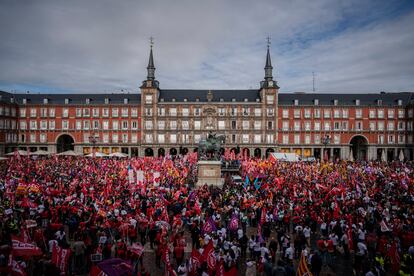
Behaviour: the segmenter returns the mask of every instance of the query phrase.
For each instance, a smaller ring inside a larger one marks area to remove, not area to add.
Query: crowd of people
[[[15,275],[97,275],[102,272],[108,275],[154,275],[161,272],[171,275],[293,275],[309,272],[318,276],[323,270],[343,276],[346,269],[357,275],[410,275],[414,269],[414,180],[413,163],[355,162],[279,162],[272,160],[236,157],[244,184],[234,184],[229,176],[222,188],[195,184],[197,177],[197,154],[174,157],[150,157],[117,159],[53,156],[36,158],[17,155],[0,163],[0,273]],[[222,160],[231,164],[235,160]]]

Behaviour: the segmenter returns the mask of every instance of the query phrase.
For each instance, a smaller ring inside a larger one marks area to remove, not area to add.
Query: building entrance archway
[[[154,156],[154,152],[152,148],[146,148],[144,153],[146,157],[152,157]]]
[[[60,135],[57,140],[56,149],[57,153],[59,153],[70,150],[74,150],[74,142],[75,144],[73,137],[67,134],[62,134],[64,135]]]
[[[354,159],[355,160],[367,160],[368,144],[366,137],[360,135],[356,135],[351,139],[350,144],[351,146]]]

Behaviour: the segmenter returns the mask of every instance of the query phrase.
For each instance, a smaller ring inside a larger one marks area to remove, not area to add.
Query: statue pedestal
[[[197,166],[198,164],[198,180],[196,184],[196,187],[200,187],[206,184],[208,185],[212,185],[217,186],[221,188],[224,184],[224,180],[221,176],[221,162],[219,161],[198,161]]]

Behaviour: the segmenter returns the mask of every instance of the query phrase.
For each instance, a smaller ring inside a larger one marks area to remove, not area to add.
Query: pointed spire
[[[264,70],[265,68],[265,80],[268,81],[272,80],[273,78],[272,74],[272,70],[273,68],[271,63],[270,48],[270,37],[267,37],[267,51],[266,64]]]
[[[150,53],[149,60],[147,68],[147,79],[150,80],[154,80],[155,78],[155,70],[153,56],[153,50],[152,52],[153,44],[153,37],[151,37],[150,40]]]

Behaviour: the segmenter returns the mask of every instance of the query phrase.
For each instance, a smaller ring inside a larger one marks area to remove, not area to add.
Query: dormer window
[[[10,103],[14,103],[15,102],[15,98],[13,97],[10,98]]]
[[[299,100],[297,99],[294,100],[294,104],[295,106],[299,105]]]
[[[128,98],[124,98],[124,104],[128,104]]]
[[[224,102],[224,99],[222,98],[220,98],[220,102]]]
[[[334,101],[334,105],[337,106],[338,104],[338,100],[336,98]]]
[[[319,100],[318,99],[314,99],[314,104],[315,106],[319,105]]]
[[[360,105],[360,101],[361,100],[357,99],[355,101],[356,106],[359,106]]]
[[[85,100],[86,104],[90,104],[90,99],[89,98],[85,98],[87,99]]]
[[[46,98],[43,99],[43,104],[48,104],[48,99]]]
[[[23,98],[22,101],[23,104],[27,104],[27,99],[25,98]]]
[[[397,102],[398,106],[402,106],[402,100],[400,99],[399,98]]]
[[[64,102],[65,104],[69,104],[69,99],[67,98],[65,98]]]
[[[199,98],[196,98],[196,102],[199,102]]]
[[[232,102],[236,102],[236,99],[234,98],[232,98]]]
[[[109,98],[105,98],[104,101],[105,104],[109,104]]]
[[[174,98],[172,98],[172,102],[175,102],[177,100]]]
[[[164,102],[164,98],[160,98],[160,102]]]
[[[382,100],[380,99],[377,100],[377,105],[380,106],[382,105]]]
[[[244,102],[248,102],[248,99],[246,98],[245,97]]]
[[[185,97],[183,101],[186,102],[189,100],[186,98]]]
[[[256,102],[260,102],[260,99],[258,98],[256,98]]]

